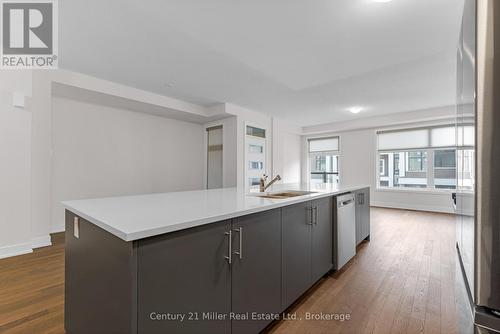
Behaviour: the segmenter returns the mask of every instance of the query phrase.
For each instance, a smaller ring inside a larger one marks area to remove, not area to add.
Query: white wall
[[[259,112],[229,104],[222,104],[213,108],[197,106],[73,72],[59,70],[55,71],[0,71],[0,154],[3,163],[0,169],[0,257],[29,252],[34,248],[50,245],[50,233],[64,230],[61,200],[152,192],[200,189],[205,188],[204,130],[200,123],[224,117],[224,187],[245,186],[245,124],[251,124],[267,129],[266,174],[281,174],[284,182],[298,182],[300,178],[301,143],[299,135],[301,129]],[[54,84],[80,88],[88,92],[104,93],[116,98],[109,103],[100,105],[94,99],[90,105],[77,97],[54,97]],[[12,92],[19,92],[26,97],[26,109],[12,109]],[[166,117],[156,117],[143,109],[148,106],[159,107]],[[132,104],[109,105],[123,97]],[[181,117],[178,113],[185,113],[187,117]],[[174,120],[168,114],[181,121]]]
[[[224,124],[224,187],[245,186],[245,124],[252,124],[268,130],[266,174],[280,173],[286,182],[295,182],[300,179],[300,128],[291,128],[265,114],[230,104],[223,104],[210,108],[198,106],[73,72],[59,70],[55,71],[1,71],[0,82],[0,131],[0,155],[5,161],[0,170],[0,237],[0,257],[29,252],[34,248],[50,245],[50,233],[64,230],[61,200],[152,192],[200,189],[205,188],[204,127],[196,123],[227,117],[221,121],[210,122]],[[102,105],[99,99],[86,99],[93,104],[83,102],[86,98],[70,95],[80,93],[77,88],[64,98],[53,89],[56,85],[80,88],[103,99]],[[12,109],[12,92],[19,92],[27,97],[26,109]],[[154,114],[165,114],[166,117],[157,117],[145,110],[150,106],[156,108]],[[121,104],[113,104],[125,97]]]
[[[273,141],[272,162],[273,175],[279,174],[282,178],[282,183],[299,183],[301,180],[302,141],[300,133],[300,128],[295,127],[279,119],[273,117]]]
[[[32,234],[34,238],[42,239],[46,238],[50,239],[49,235],[52,231],[51,212],[51,177],[52,145],[52,121],[51,98],[51,88],[50,75],[53,71],[43,71],[33,70],[33,77],[32,110],[31,161],[32,165],[31,172],[32,187],[31,192],[31,216]]]
[[[378,127],[383,127],[396,126],[403,124],[426,122],[446,121],[455,115],[455,105],[451,105],[447,106],[426,109],[395,113],[396,114],[386,114],[377,116],[365,117],[361,114],[351,120],[332,123],[322,124],[311,126],[303,127],[303,134],[314,134],[347,131],[366,129],[370,129]]]
[[[340,149],[341,155],[339,163],[339,167],[340,181],[347,185],[365,184],[375,186],[374,176],[375,178],[375,151],[376,139],[374,130],[363,130],[341,133],[340,136]]]
[[[60,202],[65,200],[133,194],[200,189],[204,188],[203,177],[204,164],[203,157],[203,129],[201,125],[130,111],[101,106],[58,97],[52,99],[53,125],[52,216],[53,229],[62,231],[64,224],[64,212]]]
[[[31,111],[30,106],[31,84],[31,71],[0,71],[0,258],[31,252],[33,243],[40,242],[32,239],[31,228],[30,204],[31,200]],[[13,92],[26,96],[26,108],[19,108],[13,107]]]
[[[377,180],[376,173],[377,168],[376,139],[376,129],[369,129],[327,133],[322,135],[327,136],[338,135],[340,138],[340,160],[339,164],[340,182],[344,185],[371,185],[371,205],[376,206],[428,211],[445,212],[453,213],[453,208],[451,202],[451,195],[450,191],[442,190],[435,191],[429,190],[412,190],[412,191],[397,189],[377,189],[376,184]],[[304,149],[303,158],[303,178],[307,180],[307,167],[306,163],[307,151],[308,150]],[[401,125],[397,127],[404,127],[421,125],[425,125],[429,123],[427,123]],[[303,136],[303,148],[307,147],[306,143],[308,136]]]

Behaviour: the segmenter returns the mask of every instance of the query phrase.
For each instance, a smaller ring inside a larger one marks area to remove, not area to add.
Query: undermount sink
[[[263,198],[279,199],[283,199],[300,196],[306,195],[314,193],[315,192],[305,191],[301,191],[287,190],[285,191],[273,193],[263,193],[255,194],[255,196]]]

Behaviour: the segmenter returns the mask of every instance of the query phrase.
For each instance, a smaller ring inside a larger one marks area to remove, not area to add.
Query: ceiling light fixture
[[[350,112],[354,114],[358,114],[359,113],[364,109],[360,107],[352,107],[348,109],[349,111]]]
[[[391,0],[371,0],[378,3],[387,3],[393,1]]]

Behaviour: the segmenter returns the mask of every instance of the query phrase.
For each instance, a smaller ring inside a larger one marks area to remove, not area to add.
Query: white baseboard
[[[52,244],[50,235],[46,235],[48,236],[43,236],[32,238],[32,243],[31,247],[34,248],[38,248],[42,247],[51,246]]]
[[[50,234],[54,233],[58,233],[66,231],[65,230],[65,225],[62,225],[58,226],[52,226]]]
[[[18,244],[2,247],[0,247],[0,259],[15,256],[30,253],[34,252],[33,251],[31,245],[31,243],[21,243],[23,244]]]
[[[402,209],[420,211],[434,212],[443,213],[454,213],[452,208],[450,207],[434,206],[423,205],[401,204],[387,203],[381,202],[371,201],[370,205],[372,206],[398,209]]]
[[[23,243],[0,247],[0,259],[25,254],[32,253],[34,248],[37,248],[51,246],[52,244],[50,235],[42,236],[31,238],[31,242]]]

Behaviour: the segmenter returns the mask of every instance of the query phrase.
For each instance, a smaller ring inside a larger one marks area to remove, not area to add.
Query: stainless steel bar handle
[[[309,213],[308,219],[306,223],[306,224],[311,225],[313,225],[313,207],[311,206],[307,206],[309,207],[306,207],[307,212]]]
[[[243,250],[242,245],[243,233],[243,229],[244,228],[240,227],[236,229],[233,230],[238,233],[239,239],[239,247],[238,251],[235,251],[234,253],[239,256],[240,261],[243,258],[242,251]]]
[[[346,200],[348,201],[341,202],[339,206],[345,206],[353,202],[353,200]]]
[[[229,232],[225,232],[225,235],[227,235],[229,239],[228,240],[228,256],[225,256],[225,259],[227,259],[229,264],[233,263],[232,262],[232,230],[229,230]]]
[[[317,225],[318,217],[318,208],[316,205],[314,208],[314,225]]]

